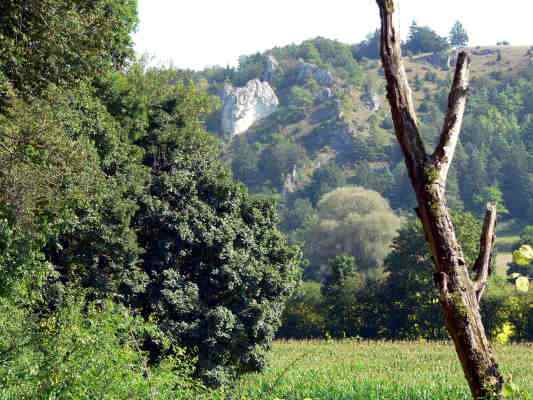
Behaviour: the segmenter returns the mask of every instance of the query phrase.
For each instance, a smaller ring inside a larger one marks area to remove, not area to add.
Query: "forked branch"
[[[426,158],[425,148],[419,132],[417,119],[411,91],[401,56],[401,40],[399,32],[396,27],[394,8],[394,2],[390,0],[377,0],[380,10],[382,22],[381,33],[381,53],[387,84],[387,94],[390,105],[396,133],[405,156],[409,171],[411,175],[424,165]]]
[[[492,257],[496,235],[495,235],[497,215],[496,205],[488,203],[486,213],[484,220],[480,242],[480,249],[478,257],[474,265],[474,270],[476,274],[474,281],[474,287],[477,297],[479,303],[486,287],[488,279],[491,273],[491,267]]]
[[[464,52],[459,56],[453,84],[449,98],[449,106],[438,146],[432,156],[426,155],[422,140],[420,136],[411,94],[401,57],[400,38],[395,19],[396,0],[376,0],[379,7],[382,21],[381,35],[381,53],[387,84],[387,91],[396,133],[406,159],[406,164],[417,199],[418,211],[435,263],[435,281],[441,292],[441,304],[447,329],[453,341],[474,399],[502,398],[503,380],[484,329],[479,308],[479,301],[488,281],[495,235],[496,209],[492,204],[488,206],[480,243],[480,252],[475,267],[474,280],[469,274],[460,245],[457,240],[449,211],[446,204],[446,179],[457,145],[466,103],[470,60]]]
[[[449,95],[448,104],[448,108],[439,142],[435,151],[433,157],[439,170],[440,180],[442,183],[446,182],[447,175],[454,156],[459,137],[465,111],[468,93],[470,69],[470,59],[466,52],[461,52],[458,57],[453,84]]]

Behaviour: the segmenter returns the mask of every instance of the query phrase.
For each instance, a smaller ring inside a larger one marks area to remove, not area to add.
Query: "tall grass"
[[[404,342],[372,342],[352,340],[339,341],[298,341],[276,342],[270,357],[270,367],[262,374],[249,375],[238,383],[231,393],[213,395],[213,399],[225,399],[241,400],[245,399],[322,400],[458,400],[471,398],[468,388],[452,345],[448,343]],[[533,345],[508,345],[497,347],[498,357],[504,374],[520,388],[522,394],[509,397],[517,399],[533,399]]]

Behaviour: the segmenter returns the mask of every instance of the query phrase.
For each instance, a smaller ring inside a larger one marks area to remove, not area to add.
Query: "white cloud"
[[[234,65],[240,55],[253,53],[319,36],[340,40],[347,43],[357,43],[378,26],[377,7],[374,0],[224,0],[139,0],[141,27],[135,36],[136,48],[139,53],[149,53],[162,62],[171,62],[178,67],[199,69],[209,65]],[[507,40],[516,45],[533,45],[533,25],[530,20],[533,10],[533,2],[526,0],[450,0],[446,1],[422,0],[400,0],[400,15],[403,34],[407,32],[413,18],[420,24],[429,25],[443,35],[447,34],[455,20],[460,19],[468,30],[473,44],[478,45],[494,44],[498,41]]]

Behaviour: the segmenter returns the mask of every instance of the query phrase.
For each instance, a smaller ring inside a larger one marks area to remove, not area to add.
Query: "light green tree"
[[[305,254],[310,259],[310,276],[318,276],[321,268],[325,268],[331,258],[342,254],[353,256],[361,270],[367,272],[381,265],[384,258],[388,252],[390,243],[400,226],[400,218],[393,212],[388,203],[379,193],[359,187],[342,187],[324,195],[318,204],[318,221],[310,227],[306,235]]]

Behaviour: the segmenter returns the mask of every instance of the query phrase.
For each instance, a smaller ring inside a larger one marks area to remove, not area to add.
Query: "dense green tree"
[[[325,270],[321,286],[321,290],[324,300],[324,313],[328,315],[327,324],[328,333],[335,337],[354,336],[354,330],[351,321],[355,316],[356,299],[356,291],[362,284],[363,279],[361,275],[357,273],[356,262],[352,256],[339,255],[332,259]]]
[[[256,188],[260,182],[260,175],[258,167],[259,159],[259,155],[252,145],[248,143],[247,138],[243,137],[241,138],[236,138],[232,144],[233,151],[232,152],[232,159],[231,166],[234,177],[245,184],[249,188]]]
[[[282,317],[283,323],[277,335],[278,338],[304,339],[321,338],[325,336],[327,317],[323,310],[323,298],[321,293],[320,284],[317,282],[304,282],[298,288],[288,302]]]
[[[56,111],[60,112],[62,129],[74,139],[91,141],[97,155],[96,162],[88,173],[94,173],[92,187],[86,190],[85,198],[76,199],[76,203],[69,205],[71,216],[63,222],[60,232],[50,240],[45,249],[47,257],[61,274],[60,282],[75,281],[86,287],[92,287],[102,295],[117,293],[124,280],[131,279],[137,269],[138,255],[141,251],[138,245],[135,233],[131,225],[133,216],[138,208],[137,199],[145,189],[147,178],[147,171],[141,164],[141,158],[139,150],[127,143],[127,134],[117,125],[104,106],[94,95],[91,89],[82,87],[78,90],[71,90],[66,97],[58,95],[53,101]],[[78,180],[77,185],[84,183]],[[86,168],[92,165],[86,163]]]
[[[143,188],[144,172],[133,161],[135,157],[127,144],[120,144],[119,131],[103,107],[91,94],[90,88],[83,86],[67,94],[58,88],[45,90],[46,97],[35,99],[30,104],[21,100],[13,101],[7,113],[0,117],[5,136],[1,139],[4,151],[0,151],[0,162],[3,167],[0,179],[10,190],[4,191],[0,197],[4,218],[17,237],[35,238],[33,242],[26,244],[39,253],[60,275],[58,283],[74,280],[106,290],[119,283],[111,278],[133,267],[138,250],[130,223],[131,217],[135,211],[134,194]],[[20,263],[17,271],[30,275],[38,271],[21,268],[26,263]],[[61,301],[60,296],[55,296],[54,302]],[[16,232],[28,232],[22,236]]]
[[[312,41],[305,41],[302,45],[299,51],[299,57],[310,63],[321,65],[322,61],[321,56],[318,50]]]
[[[418,26],[414,20],[410,28],[408,38],[405,44],[405,48],[413,54],[433,52],[439,52],[447,50],[449,46],[447,39],[438,35],[436,32],[429,27],[425,26]]]
[[[237,70],[232,75],[232,83],[238,86],[243,86],[247,84],[247,82],[253,79],[258,79],[261,75],[263,69],[264,61],[264,57],[259,53],[248,56],[243,56],[239,57],[239,66]]]
[[[361,186],[376,191],[384,196],[385,196],[390,192],[393,181],[392,173],[388,167],[378,170],[371,170],[367,162],[357,162],[354,167],[355,176],[349,179],[348,182],[357,186]]]
[[[393,182],[389,190],[386,194],[387,199],[389,199],[391,206],[395,209],[413,209],[416,203],[416,199],[409,186],[407,171],[403,163],[398,163],[392,171],[393,178]]]
[[[432,283],[433,277],[433,261],[420,222],[416,220],[411,220],[402,227],[398,235],[393,241],[392,250],[385,260],[385,268],[388,273],[387,280],[383,289],[387,300],[387,316],[386,320],[388,335],[395,338],[414,339],[421,337],[435,339],[447,338],[447,334],[443,324],[442,314],[438,300],[438,294]],[[463,245],[463,251],[468,262],[474,261],[477,256],[478,240],[481,230],[481,223],[470,213],[455,213],[453,217],[459,239]]]
[[[306,156],[305,151],[301,146],[287,139],[281,139],[264,149],[259,160],[259,168],[264,182],[269,182],[275,188],[282,192],[286,175],[292,173],[293,169],[305,160]]]
[[[531,181],[532,181],[529,171],[529,154],[523,145],[515,146],[504,163],[502,172],[505,177],[502,183],[502,191],[506,206],[512,215],[516,217],[526,218],[531,218],[533,213],[531,197],[532,189]]]
[[[0,36],[2,40],[2,50],[0,54],[0,65],[5,75],[12,83],[15,88],[30,94],[37,94],[51,83],[58,85],[70,84],[86,78],[102,74],[113,68],[121,67],[132,54],[130,34],[137,24],[137,2],[133,0],[85,0],[74,2],[63,0],[5,0],[0,5]]]
[[[498,186],[488,186],[479,194],[474,197],[474,201],[477,206],[476,208],[479,210],[483,210],[484,206],[488,203],[495,204],[497,207],[498,214],[503,217],[504,217],[510,213],[505,206],[502,193]]]
[[[342,67],[350,70],[350,67],[356,64],[350,49],[350,47],[338,41],[327,39],[322,37],[318,37],[313,40],[314,47],[316,47],[322,60],[334,67]]]
[[[302,87],[298,86],[293,86],[295,87],[291,88],[290,97],[291,104],[292,104],[299,108],[304,109],[312,105],[314,100],[312,93],[308,90]]]
[[[529,153],[533,153],[533,115],[529,115],[531,116],[528,116],[526,121],[524,125],[525,126],[523,135],[525,144]],[[533,105],[532,103],[531,109],[533,110]]]
[[[284,217],[281,226],[284,231],[290,233],[299,233],[299,231],[304,230],[311,224],[315,222],[316,216],[316,211],[310,201],[306,198],[298,198],[294,200],[293,204],[286,207]]]
[[[143,170],[135,164],[136,152],[124,140],[123,132],[97,97],[90,82],[124,65],[132,51],[130,34],[136,23],[136,3],[110,1],[71,3],[60,1],[26,2],[7,1],[0,6],[2,45],[0,72],[5,101],[0,112],[0,124],[2,128],[0,158],[1,170],[0,181],[12,189],[4,192],[0,199],[4,221],[13,233],[14,243],[22,245],[21,238],[25,238],[33,270],[25,268],[26,262],[19,262],[18,273],[37,274],[38,264],[46,266],[48,272],[54,270],[56,284],[76,280],[108,290],[111,277],[127,266],[132,267],[138,251],[129,221],[136,208],[133,197],[143,185]],[[31,260],[38,255],[40,264]],[[60,301],[60,296],[55,296],[54,302]]]
[[[143,198],[135,219],[140,244],[144,250],[142,264],[146,277],[146,289],[137,294],[135,304],[146,318],[157,320],[159,325],[168,336],[186,348],[198,358],[197,371],[207,383],[215,385],[225,383],[237,373],[257,370],[263,367],[265,354],[279,324],[283,306],[297,280],[298,252],[287,245],[285,238],[276,228],[277,220],[275,207],[270,201],[252,199],[243,187],[232,180],[228,170],[218,160],[218,151],[211,136],[203,131],[201,120],[204,108],[192,86],[182,86],[177,95],[165,102],[151,115],[148,134],[141,142],[146,150],[145,162],[153,171],[148,195]],[[155,340],[150,347],[153,358],[160,354],[159,344]]]
[[[363,58],[374,59],[379,59],[380,53],[379,35],[381,34],[377,30],[373,33],[368,34],[365,40],[354,47],[354,56],[359,59]]]
[[[461,194],[466,206],[468,210],[475,210],[475,207],[480,204],[475,200],[484,194],[485,189],[490,183],[487,176],[485,155],[471,146],[467,146],[468,157],[465,161],[466,167],[460,172],[463,177],[460,186]]]
[[[328,163],[327,165],[314,171],[310,182],[304,191],[314,206],[318,203],[321,197],[337,188],[345,185],[346,181],[342,170],[333,163]]]
[[[452,28],[450,32],[449,39],[450,44],[455,47],[464,47],[468,46],[469,38],[468,34],[466,30],[460,21],[456,21]]]

